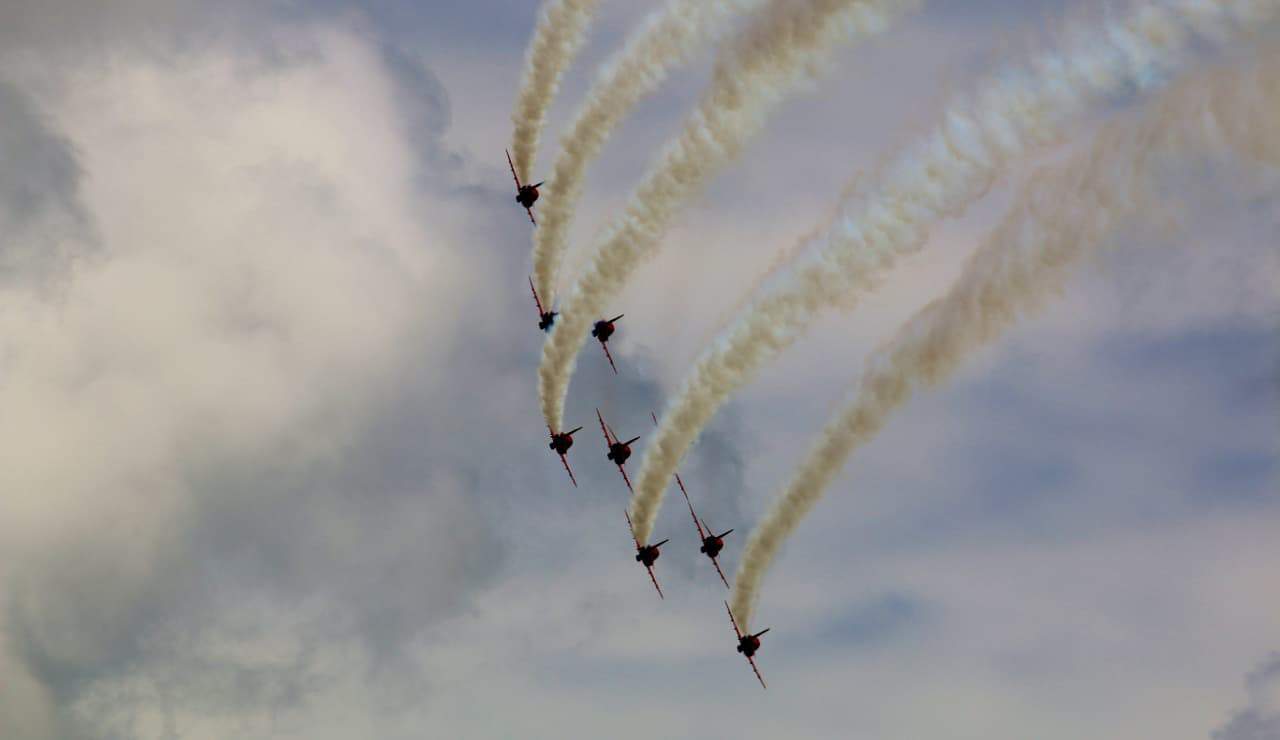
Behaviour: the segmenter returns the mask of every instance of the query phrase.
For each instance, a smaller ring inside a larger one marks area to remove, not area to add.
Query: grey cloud
[[[25,52],[38,58],[42,64],[87,58],[100,62],[122,47],[153,53],[168,53],[180,46],[197,45],[222,31],[235,27],[242,35],[253,30],[255,24],[247,19],[251,16],[260,18],[262,5],[237,0],[221,3],[204,3],[197,0],[115,0],[109,3],[88,3],[75,0],[2,0],[0,4],[0,48],[8,53]]]
[[[829,649],[831,643],[861,647],[875,646],[900,636],[904,632],[929,618],[930,605],[911,593],[888,592],[850,605],[848,609],[833,616],[812,634],[792,639],[799,648],[819,652]]]
[[[43,279],[65,267],[74,256],[88,248],[90,225],[79,200],[78,187],[83,174],[71,143],[51,127],[49,122],[37,109],[32,99],[14,85],[0,80],[0,279],[8,281],[27,278]]]
[[[432,71],[419,54],[399,43],[386,40],[381,47],[387,70],[395,78],[402,94],[396,98],[401,107],[407,133],[421,148],[423,178],[428,182],[448,182],[455,179],[463,163],[462,156],[448,149],[442,140],[452,123],[452,112],[448,93],[443,83]]]
[[[940,22],[990,23],[994,16],[1006,21],[1011,14],[1020,20],[1030,17],[1041,18],[1060,13],[1073,4],[1072,0],[1028,0],[1014,4],[1007,3],[1002,0],[933,0],[929,5],[929,17]],[[1074,4],[1079,5],[1079,0],[1075,0]]]
[[[1280,737],[1280,653],[1273,653],[1261,665],[1247,676],[1246,685],[1250,698],[1249,706],[1236,712],[1224,726],[1214,731],[1211,736],[1213,740],[1273,740]]]
[[[982,424],[948,436],[948,445],[930,452],[930,463],[948,474],[937,482],[940,501],[922,511],[901,503],[884,514],[890,518],[868,534],[903,543],[1013,531],[1032,532],[1041,537],[1059,538],[1152,522],[1152,518],[1193,520],[1239,507],[1263,510],[1274,502],[1269,483],[1274,479],[1274,395],[1252,394],[1245,408],[1234,397],[1237,382],[1275,371],[1272,353],[1258,327],[1237,322],[1207,327],[1169,340],[1116,331],[1076,358],[1073,351],[1047,347],[1033,338],[1044,330],[1031,328],[991,354],[980,374],[906,414],[914,421],[901,423],[893,435],[909,435],[937,416],[984,419]],[[904,485],[870,475],[860,488]],[[1189,418],[1217,432],[1211,439],[1185,423]],[[864,456],[862,464],[874,472],[878,463]],[[1230,367],[1221,367],[1214,357],[1231,357]],[[1132,383],[1117,383],[1117,377],[1133,378]]]
[[[64,40],[83,42],[108,40],[119,29],[145,29],[159,24],[197,6],[197,3],[173,2],[166,0],[124,0],[110,4],[79,3],[74,0],[6,0],[0,7],[0,36],[8,49],[19,45],[42,46]]]

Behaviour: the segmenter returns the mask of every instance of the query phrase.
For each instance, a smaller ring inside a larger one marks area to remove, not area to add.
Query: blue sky
[[[669,598],[660,602],[633,561],[622,513],[626,492],[589,426],[598,405],[620,435],[644,434],[693,359],[775,255],[820,222],[846,182],[928,130],[950,96],[1050,39],[1061,24],[1103,17],[1104,2],[934,2],[878,40],[841,52],[824,80],[797,94],[670,231],[663,257],[641,270],[619,302],[618,377],[590,346],[571,388],[567,419],[587,426],[571,456],[581,486],[573,490],[547,447],[535,391],[540,342],[527,289],[529,225],[513,204],[502,149],[536,6],[532,1],[199,3],[132,0],[101,11],[64,1],[0,1],[0,599],[0,737],[47,739],[554,737],[1132,738],[1254,740],[1280,737],[1280,598],[1273,571],[1280,553],[1280,272],[1275,172],[1253,162],[1193,163],[1167,183],[1178,224],[1131,223],[1040,315],[1026,319],[938,390],[919,395],[849,465],[768,578],[756,621],[773,627],[758,658],[771,687],[763,694],[732,647],[718,578],[699,554],[682,501],[668,499],[655,533],[673,539],[657,568]],[[948,285],[1020,187],[1016,171],[965,216],[946,223],[854,313],[834,313],[722,411],[681,469],[701,515],[718,528],[736,527],[721,562],[732,572],[743,540],[877,343]],[[707,80],[713,48],[636,110],[592,169],[568,265],[576,267]],[[559,133],[597,68],[643,17],[649,5],[607,1],[552,110],[539,166],[549,169]],[[1274,30],[1212,62],[1230,65],[1276,39]],[[1129,100],[1096,117],[1126,116]]]

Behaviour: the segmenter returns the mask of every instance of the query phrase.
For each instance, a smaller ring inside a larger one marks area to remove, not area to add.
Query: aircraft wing
[[[629,515],[629,511],[624,510],[629,529],[638,550],[641,546],[639,540],[636,538],[633,525]],[[651,566],[646,566],[649,575],[660,597],[665,599]]]
[[[705,539],[706,535],[701,523],[696,514],[692,506],[686,490],[678,474],[674,475],[685,499],[698,532],[699,538],[701,540]]]
[[[607,425],[603,420],[602,416],[598,408],[596,408],[597,414],[602,431],[606,440],[607,445],[612,446],[616,441]]]
[[[510,168],[518,190],[522,187],[510,156],[508,149],[506,153]]]
[[[531,222],[534,226],[537,226],[537,223],[531,208],[526,207],[526,209]]]
[[[629,516],[629,511],[624,509],[624,512],[632,538],[635,543],[637,548],[641,547],[639,541],[635,535],[634,528]]]
[[[606,342],[600,342],[606,356],[611,367],[616,375],[618,372],[616,366],[609,350]]]
[[[625,469],[622,465],[617,465],[618,468],[629,490],[634,494],[634,490]]]
[[[767,686],[755,662],[753,657],[747,657],[747,658],[757,678],[761,684],[763,688],[767,689]]]
[[[652,567],[646,566],[646,568],[655,587],[660,597],[661,598],[666,599],[665,598],[653,572]]]
[[[736,623],[736,621],[726,601],[725,603],[726,609],[737,638],[740,642],[742,635]]]
[[[576,479],[569,465],[568,465],[566,457],[564,455],[560,455],[560,458],[564,467],[566,470],[574,486],[577,487]]]
[[[713,564],[726,588],[729,588],[729,585],[719,565],[716,557],[711,557]]]
[[[531,277],[529,277],[529,283],[538,311],[540,320],[544,311],[542,305],[541,305],[539,296],[533,283]]]

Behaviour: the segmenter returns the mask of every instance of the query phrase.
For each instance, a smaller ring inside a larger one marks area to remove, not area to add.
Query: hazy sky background
[[[1235,162],[1187,171],[1169,185],[1182,226],[1137,222],[1047,310],[971,361],[952,384],[914,400],[850,465],[769,576],[756,621],[773,628],[757,658],[771,688],[763,693],[734,649],[719,580],[701,555],[683,502],[667,499],[655,536],[673,538],[656,568],[669,598],[660,602],[634,559],[622,514],[626,492],[590,425],[570,455],[581,486],[573,490],[547,444],[534,389],[541,337],[527,287],[529,223],[513,202],[505,159],[510,111],[537,5],[532,0],[259,2],[0,0],[0,737],[40,740],[281,738],[588,737],[1275,740],[1280,732],[1280,266],[1277,173]],[[672,231],[662,257],[641,271],[619,304],[618,377],[590,345],[570,392],[567,420],[589,426],[599,405],[622,437],[639,435],[755,276],[822,218],[847,180],[929,128],[950,95],[1045,43],[1062,24],[1105,17],[1106,2],[936,0],[882,38],[841,55],[824,81],[797,95]],[[856,314],[833,314],[723,412],[681,469],[702,516],[716,528],[734,527],[721,562],[730,573],[746,533],[854,379],[867,351],[941,290],[1001,213],[1019,179],[1011,177],[964,218],[946,223]],[[711,50],[632,115],[591,173],[568,275],[698,94],[713,56]],[[552,112],[538,169],[549,170],[559,132],[598,66],[654,4],[602,0],[601,15]]]

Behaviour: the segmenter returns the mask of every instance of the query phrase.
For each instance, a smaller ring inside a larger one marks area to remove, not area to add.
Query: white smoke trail
[[[659,248],[661,236],[680,205],[718,169],[738,155],[747,140],[759,131],[767,114],[774,109],[793,86],[815,72],[815,67],[838,42],[883,31],[894,16],[918,4],[919,0],[772,0],[718,58],[712,82],[696,109],[633,194],[623,216],[614,222],[585,273],[580,277],[562,307],[561,316],[544,347],[539,374],[539,393],[545,420],[553,429],[561,429],[564,400],[578,353],[585,342],[592,322],[600,317],[633,271]]]
[[[723,402],[764,364],[794,342],[821,309],[837,303],[848,306],[874,287],[898,257],[923,247],[931,225],[946,216],[958,214],[983,195],[1003,166],[1015,157],[1052,140],[1065,121],[1102,96],[1128,87],[1147,88],[1160,82],[1163,69],[1179,61],[1195,38],[1229,39],[1277,13],[1279,0],[1173,0],[1140,8],[1122,20],[1084,34],[1064,52],[1043,54],[1028,71],[1008,73],[987,83],[970,102],[952,106],[935,132],[897,158],[879,178],[881,184],[856,204],[849,202],[826,231],[809,245],[793,269],[779,277],[701,357],[664,415],[658,434],[644,452],[630,513],[642,542],[648,537],[662,501],[665,485],[690,445]]]
[[[531,181],[534,162],[548,109],[557,92],[563,74],[580,49],[599,0],[549,0],[543,6],[531,41],[526,53],[525,67],[512,118],[514,126],[511,150],[514,166],[521,181],[527,183]]]
[[[1151,209],[1149,184],[1156,175],[1153,166],[1226,142],[1249,162],[1264,158],[1280,165],[1280,55],[1250,69],[1203,77],[1174,90],[1146,109],[1137,121],[1112,125],[1099,134],[1091,148],[1064,165],[1036,173],[1009,215],[970,259],[952,289],[917,313],[869,359],[855,396],[826,426],[781,494],[749,538],[734,582],[733,609],[744,629],[750,624],[762,580],[784,542],[823,495],[852,452],[871,440],[917,387],[941,384],[970,355],[1058,293],[1072,263],[1101,246],[1119,224]]]
[[[554,165],[547,190],[554,196],[547,199],[539,214],[539,228],[534,230],[533,277],[538,291],[548,306],[554,301],[557,277],[568,241],[568,231],[580,199],[586,167],[597,156],[618,124],[641,99],[655,90],[666,78],[670,71],[682,65],[727,27],[727,21],[736,13],[751,12],[766,0],[670,0],[662,9],[651,14],[642,27],[632,34],[623,48],[601,69],[567,131],[561,138],[561,151]]]

